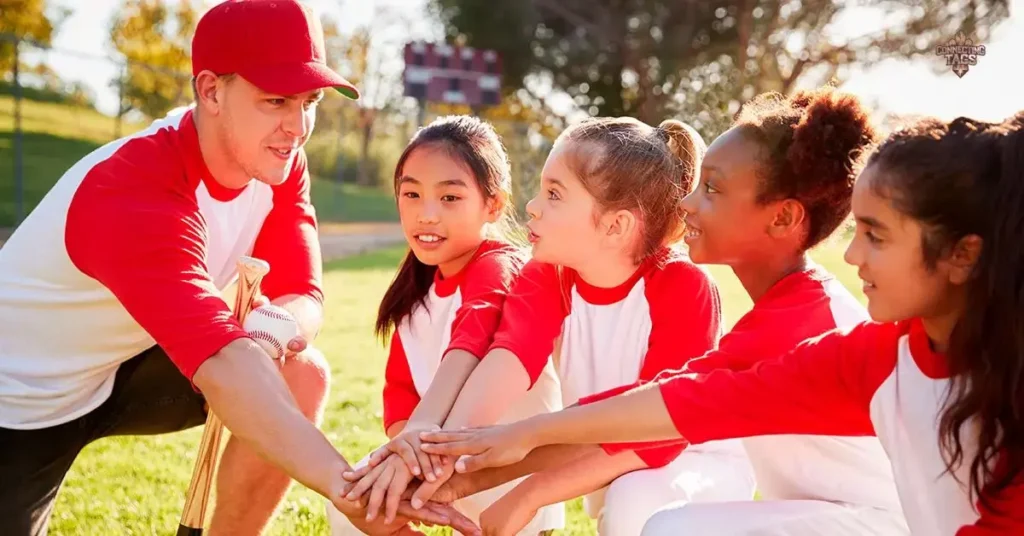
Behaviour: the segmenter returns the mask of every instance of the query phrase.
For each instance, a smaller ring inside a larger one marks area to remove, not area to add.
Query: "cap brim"
[[[353,100],[358,100],[360,96],[358,89],[343,77],[322,63],[316,62],[272,65],[246,70],[241,70],[238,74],[263,91],[280,95],[293,95],[326,88],[333,88],[343,95]]]

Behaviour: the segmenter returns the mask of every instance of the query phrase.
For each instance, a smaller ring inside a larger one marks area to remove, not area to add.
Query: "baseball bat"
[[[202,536],[206,522],[209,499],[217,464],[223,424],[210,408],[208,415],[186,498],[177,536]],[[235,319],[241,324],[252,309],[263,278],[271,268],[266,261],[252,257],[245,256],[238,259],[238,283],[233,312]]]

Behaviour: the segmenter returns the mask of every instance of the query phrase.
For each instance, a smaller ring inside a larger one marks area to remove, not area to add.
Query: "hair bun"
[[[794,103],[799,104],[805,109],[803,116],[793,130],[793,141],[788,150],[788,159],[794,173],[800,180],[820,183],[818,194],[827,196],[829,182],[844,188],[852,188],[858,162],[875,141],[875,133],[866,111],[855,96],[828,88],[816,91],[800,92],[793,99]],[[816,189],[809,186],[799,188],[809,192]]]

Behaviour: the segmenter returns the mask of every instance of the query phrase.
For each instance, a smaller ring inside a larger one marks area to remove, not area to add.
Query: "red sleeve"
[[[636,386],[652,380],[660,374],[681,369],[692,359],[703,355],[715,347],[721,332],[721,309],[718,289],[710,276],[696,266],[680,259],[673,261],[652,275],[645,290],[650,309],[652,328],[647,351]],[[608,445],[604,447],[609,454],[636,447],[635,453],[650,467],[662,467],[675,459],[685,449],[685,444],[679,440],[653,443]],[[605,398],[624,391],[634,386],[624,386],[599,395]],[[588,396],[581,403],[597,398]]]
[[[305,295],[318,303],[323,303],[322,280],[322,261],[315,212],[310,200],[310,180],[304,151],[299,151],[292,172],[284,183],[274,187],[273,207],[264,222],[253,249],[253,256],[269,262],[271,269],[262,282],[261,291],[271,300],[287,294]]]
[[[420,401],[420,397],[415,387],[406,355],[399,336],[396,329],[392,336],[385,374],[385,381],[383,391],[383,419],[384,429],[388,430],[394,423],[406,420],[410,417]]]
[[[530,388],[537,381],[552,353],[555,339],[560,335],[565,317],[569,312],[568,297],[563,286],[564,276],[560,276],[556,266],[531,260],[524,267],[504,305],[500,326],[489,349],[503,348],[516,355],[522,363],[530,378]]]
[[[979,501],[977,506],[980,513],[979,519],[973,524],[963,527],[956,532],[956,536],[990,536],[1014,534],[1024,534],[1024,473],[1019,473],[1011,482],[1009,486],[998,492],[986,491],[985,495],[986,503]],[[996,466],[993,472],[996,477],[1003,476],[1008,468],[1008,461],[1005,452],[998,459]]]
[[[502,316],[502,310],[510,289],[516,267],[514,260],[507,250],[497,249],[482,254],[467,267],[465,277],[460,287],[462,302],[455,315],[452,325],[451,340],[446,352],[456,349],[467,351],[479,359],[483,358],[492,342]]]
[[[126,311],[155,341],[190,381],[201,364],[231,341],[247,336],[213,282],[206,265],[206,228],[195,201],[188,196],[165,188],[126,187],[112,172],[94,171],[81,184],[69,206],[66,220],[65,245],[72,263],[83,273],[104,285],[119,301]]]
[[[701,443],[714,440],[776,434],[799,434],[853,436],[875,435],[868,408],[877,387],[893,372],[896,361],[896,348],[900,328],[890,324],[863,323],[846,332],[835,330],[804,342],[782,357],[763,361],[744,371],[717,369],[706,374],[683,373],[658,381],[664,401],[680,435],[690,443]]]
[[[706,373],[721,368],[740,371],[754,365],[745,360],[751,355],[765,355],[770,352],[780,355],[788,351],[799,342],[794,340],[786,347],[778,348],[769,342],[773,335],[769,332],[751,333],[734,330],[724,336],[718,348],[691,360],[685,366],[686,372]]]
[[[718,288],[707,273],[687,261],[675,260],[653,275],[645,290],[650,309],[652,325],[648,348],[639,376],[639,380],[652,380],[663,371],[681,369],[693,358],[704,355],[715,347],[721,334],[721,308]]]

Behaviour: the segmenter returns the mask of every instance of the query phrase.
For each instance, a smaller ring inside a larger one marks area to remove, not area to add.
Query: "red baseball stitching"
[[[277,358],[284,354],[284,349],[276,339],[269,332],[262,330],[255,330],[248,333],[251,339],[262,340],[271,344],[277,351],[277,355],[272,357]]]
[[[262,307],[256,310],[261,314],[270,318],[287,321],[291,321],[293,319],[289,316],[281,313],[274,309],[266,307]]]

